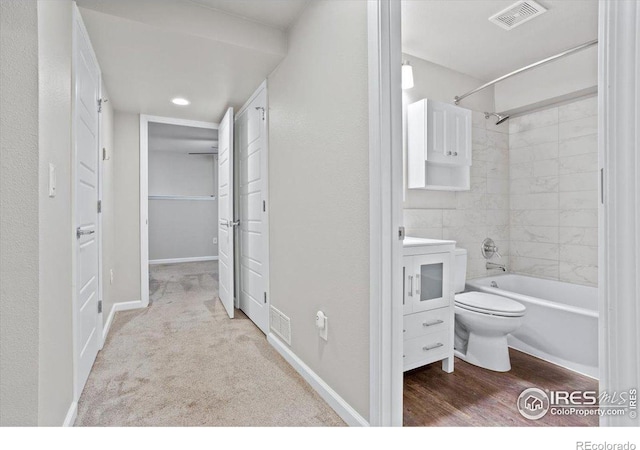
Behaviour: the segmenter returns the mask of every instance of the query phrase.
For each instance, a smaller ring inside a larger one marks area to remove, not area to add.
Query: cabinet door
[[[412,299],[412,308],[413,312],[424,311],[449,306],[450,304],[450,293],[451,283],[450,274],[451,258],[450,253],[439,253],[427,255],[418,255],[413,257],[414,279],[414,287]]]
[[[453,107],[448,112],[447,120],[448,146],[447,153],[451,159],[451,162],[457,165],[471,165],[471,111]]]
[[[404,281],[403,290],[403,314],[409,314],[413,312],[413,305],[412,301],[413,297],[413,292],[415,285],[415,277],[413,263],[413,257],[403,257],[403,277]]]
[[[449,124],[448,126],[449,116],[448,105],[440,102],[436,102],[429,100],[427,103],[427,153],[426,151],[427,161],[435,163],[440,163],[451,164],[449,144],[450,133],[448,132]]]

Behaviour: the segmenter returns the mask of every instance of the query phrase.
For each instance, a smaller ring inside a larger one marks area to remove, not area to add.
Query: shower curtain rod
[[[477,92],[515,75],[531,69],[548,63],[557,59],[577,52],[597,44],[599,40],[593,40],[562,52],[514,71],[495,79],[479,87],[460,96],[453,97],[455,104],[458,105],[461,100]]]

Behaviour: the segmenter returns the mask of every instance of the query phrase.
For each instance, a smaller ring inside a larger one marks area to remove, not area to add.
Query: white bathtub
[[[469,280],[466,285],[467,290],[486,292],[511,298],[524,305],[527,309],[523,324],[518,330],[508,337],[509,346],[515,349],[594,378],[598,378],[598,319],[597,288],[512,274],[507,274],[485,278]],[[492,282],[497,283],[498,287],[491,287]]]

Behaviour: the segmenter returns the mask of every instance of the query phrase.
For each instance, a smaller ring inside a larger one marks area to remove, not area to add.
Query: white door
[[[230,318],[234,318],[234,230],[235,226],[233,210],[233,172],[234,168],[233,155],[233,108],[229,108],[220,124],[218,134],[218,159],[219,163],[218,172],[218,212],[219,224],[218,228],[219,248],[219,297]]]
[[[262,87],[260,92],[256,95],[236,121],[238,144],[239,174],[239,246],[239,301],[240,309],[266,334],[268,330],[268,320],[269,316],[266,283],[267,232],[265,224],[266,208],[266,177],[267,165],[265,148],[267,144],[266,133],[266,90]]]
[[[75,349],[77,364],[76,371],[77,379],[76,388],[78,397],[83,389],[99,349],[99,315],[98,310],[99,290],[98,211],[98,175],[99,133],[98,102],[100,95],[100,70],[78,15],[75,27],[76,84],[75,89],[75,217],[76,249],[76,294],[74,331],[76,335],[76,345]]]

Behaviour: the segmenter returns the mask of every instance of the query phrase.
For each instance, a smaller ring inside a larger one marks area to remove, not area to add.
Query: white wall
[[[593,97],[557,106],[511,119],[509,125],[509,139],[511,211],[510,230],[511,272],[580,284],[596,286],[598,278],[597,258],[598,252],[598,183],[597,97]]]
[[[72,2],[67,0],[52,2],[43,0],[38,2],[39,86],[40,154],[40,330],[39,401],[39,425],[61,425],[73,401],[73,345],[72,298],[74,294],[72,282],[72,261],[74,256],[75,242],[72,219],[73,204],[71,163],[72,159],[71,115],[72,59]],[[48,169],[50,162],[56,166],[57,190],[55,199],[48,196]]]
[[[536,68],[503,81],[495,85],[495,100],[496,110],[500,112],[537,108],[584,95],[588,93],[595,93],[597,89],[597,46],[596,46]]]
[[[213,238],[217,236],[217,206],[215,201],[185,200],[149,200],[149,258],[150,262],[169,259],[197,258],[203,257],[210,258],[218,256],[218,245],[213,245]]]
[[[217,160],[207,155],[189,155],[185,153],[166,151],[153,151],[149,151],[149,195],[172,195],[195,196],[210,196],[215,195],[217,188],[215,184],[214,174],[217,169]]]
[[[214,257],[218,255],[218,245],[213,243],[213,238],[217,237],[218,217],[218,200],[165,200],[151,199],[149,203],[149,260],[201,257]],[[169,151],[158,151],[150,150],[149,155],[149,195],[202,196],[215,197],[217,189],[215,174],[217,170],[217,159],[206,155],[192,155]]]
[[[2,98],[0,105],[0,149],[2,163],[0,167],[0,415],[0,426],[23,425],[38,425],[39,296],[38,181],[38,31],[36,3],[19,0],[2,0],[0,4],[0,65],[2,72],[0,87]]]
[[[100,116],[100,129],[101,147],[107,150],[108,159],[103,161],[102,176],[102,230],[103,252],[103,266],[102,270],[103,282],[103,320],[105,324],[109,317],[114,305],[118,300],[115,295],[114,285],[110,281],[110,270],[115,269],[116,259],[116,248],[117,243],[115,231],[116,212],[115,193],[116,178],[115,167],[115,161],[116,156],[114,141],[114,113],[112,101],[102,104],[102,112]],[[102,97],[109,99],[109,94],[103,82],[102,87]]]
[[[115,229],[116,241],[115,248],[114,297],[117,302],[141,301],[140,260],[140,165],[139,160],[140,156],[139,115],[115,111],[114,118],[114,159],[113,166],[116,174],[114,192],[115,216]]]
[[[269,78],[270,138],[270,284],[272,304],[291,318],[292,351],[366,419],[369,414],[369,222],[367,3],[360,1],[313,1],[290,31],[288,55]],[[314,324],[315,312],[322,309],[330,319],[328,343],[319,338]]]

